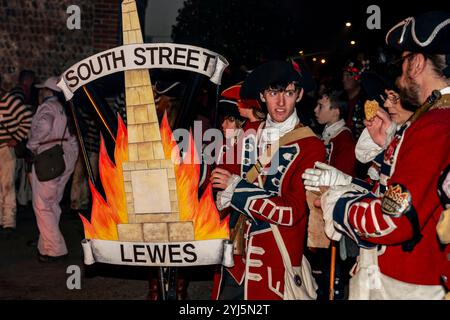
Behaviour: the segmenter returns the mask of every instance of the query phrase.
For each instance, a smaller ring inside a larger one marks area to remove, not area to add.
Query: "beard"
[[[396,85],[399,90],[400,100],[403,104],[404,103],[409,106],[412,107],[412,106],[416,108],[421,105],[419,97],[419,86],[417,82],[413,79],[408,76],[406,76],[405,86],[401,85],[399,79],[396,81]]]

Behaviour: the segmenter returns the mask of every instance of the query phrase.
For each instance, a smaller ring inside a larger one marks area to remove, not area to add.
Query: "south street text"
[[[177,45],[157,45],[143,44],[135,47],[120,47],[100,53],[90,57],[71,67],[64,75],[68,86],[73,89],[96,78],[118,71],[139,68],[180,68],[202,73],[208,72],[214,64],[216,57],[213,53],[199,48],[189,46]]]

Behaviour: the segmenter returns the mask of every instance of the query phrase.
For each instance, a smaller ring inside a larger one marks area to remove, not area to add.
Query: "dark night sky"
[[[346,56],[353,56],[361,52],[374,52],[379,47],[384,45],[384,38],[388,30],[397,23],[406,17],[430,10],[445,9],[450,10],[450,0],[401,1],[371,0],[340,0],[336,1],[324,0],[281,0],[273,1],[253,0],[231,1],[218,1],[213,5],[207,0],[198,0],[198,3],[207,3],[219,9],[215,11],[198,5],[199,11],[193,14],[192,7],[187,11],[185,16],[191,16],[191,21],[185,32],[190,33],[191,38],[175,38],[176,42],[200,45],[217,51],[236,60],[251,61],[259,52],[268,59],[278,56],[296,56],[301,49],[307,55],[319,52],[327,52],[327,54],[316,55],[318,59],[324,58],[331,59]],[[381,30],[369,30],[366,26],[366,22],[370,15],[366,11],[369,5],[379,5],[381,14]],[[225,48],[224,43],[236,48],[235,52],[231,52]],[[345,28],[345,21],[351,21],[351,28]],[[199,38],[208,39],[198,41],[193,34],[197,34]],[[351,40],[357,41],[355,46],[350,45]],[[249,55],[245,56],[245,51],[249,51]],[[254,50],[244,50],[250,48]]]
[[[340,39],[354,39],[361,45],[370,46],[384,41],[384,36],[389,29],[398,22],[409,16],[434,9],[450,10],[450,1],[446,0],[437,1],[433,0],[421,1],[395,1],[371,0],[353,1],[349,0],[331,1],[323,1],[319,0],[309,1],[302,0],[300,1],[290,1],[292,5],[299,8],[298,13],[299,17],[298,21],[304,26],[305,32],[301,34],[304,38],[299,40],[303,45],[305,50],[312,51],[332,50],[338,48]],[[366,21],[369,16],[366,12],[367,7],[373,4],[378,5],[381,10],[381,30],[369,30],[366,26]],[[351,20],[352,26],[349,30],[345,28],[344,23]]]
[[[373,58],[378,48],[389,51],[384,42],[385,36],[388,30],[403,19],[412,16],[431,10],[445,10],[450,11],[450,1],[438,1],[434,0],[420,1],[406,1],[364,0],[360,1],[344,0],[337,1],[305,0],[298,1],[280,0],[290,12],[294,12],[295,20],[300,30],[298,39],[285,39],[284,41],[295,42],[290,55],[298,55],[298,50],[303,50],[306,56],[305,60],[311,68],[320,73],[332,73],[341,68],[343,62],[348,59],[354,60],[357,54],[364,53],[368,56]],[[369,30],[365,24],[370,15],[366,11],[369,5],[379,5],[381,13],[381,30]],[[324,57],[327,61],[327,65],[311,62],[313,56],[317,57],[318,61]],[[344,26],[347,20],[353,24],[349,29]],[[351,40],[357,41],[355,46],[350,45]]]

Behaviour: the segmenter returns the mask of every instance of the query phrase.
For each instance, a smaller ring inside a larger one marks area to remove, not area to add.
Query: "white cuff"
[[[338,186],[330,187],[328,191],[323,194],[321,198],[321,207],[323,212],[323,216],[325,223],[324,230],[325,228],[325,233],[331,240],[338,241],[342,238],[342,234],[335,226],[333,218],[333,211],[336,203],[339,198],[345,193],[352,190],[351,184],[344,186]]]
[[[373,160],[384,148],[381,147],[373,141],[366,127],[362,132],[357,142],[355,149],[355,153],[357,160],[363,163],[367,163]]]
[[[220,211],[230,206],[231,204],[231,200],[234,193],[234,191],[237,185],[241,180],[242,179],[239,175],[233,174],[229,179],[227,188],[222,191],[217,192],[216,205],[218,210]]]
[[[392,122],[390,127],[386,130],[386,136],[387,136],[383,150],[384,149],[386,149],[389,144],[390,144],[394,137],[397,130],[397,125],[393,122]]]
[[[351,178],[353,177],[344,173],[343,172],[341,177],[340,175],[338,180],[337,178],[337,182],[336,185],[342,185],[342,186],[351,184],[353,178]],[[337,184],[338,183],[340,184]]]

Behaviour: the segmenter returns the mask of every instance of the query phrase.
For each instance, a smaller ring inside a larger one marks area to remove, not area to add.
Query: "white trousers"
[[[40,233],[38,243],[38,250],[42,255],[55,256],[60,256],[68,253],[67,247],[63,236],[59,228],[59,224],[61,213],[61,208],[59,204],[63,196],[65,187],[74,169],[77,154],[70,153],[65,151],[64,158],[65,158],[66,170],[62,175],[52,180],[43,182],[39,181],[36,175],[34,165],[32,169],[32,176],[31,180],[33,196],[32,201],[38,227]]]
[[[16,196],[14,180],[16,160],[15,154],[13,148],[5,147],[1,147],[0,150],[0,223],[5,229],[6,227],[15,228],[16,226]]]
[[[419,285],[400,281],[385,275],[381,272],[378,266],[377,249],[370,250],[361,248],[357,264],[349,285],[349,300],[439,300],[444,299],[445,293],[444,287],[439,285]]]

